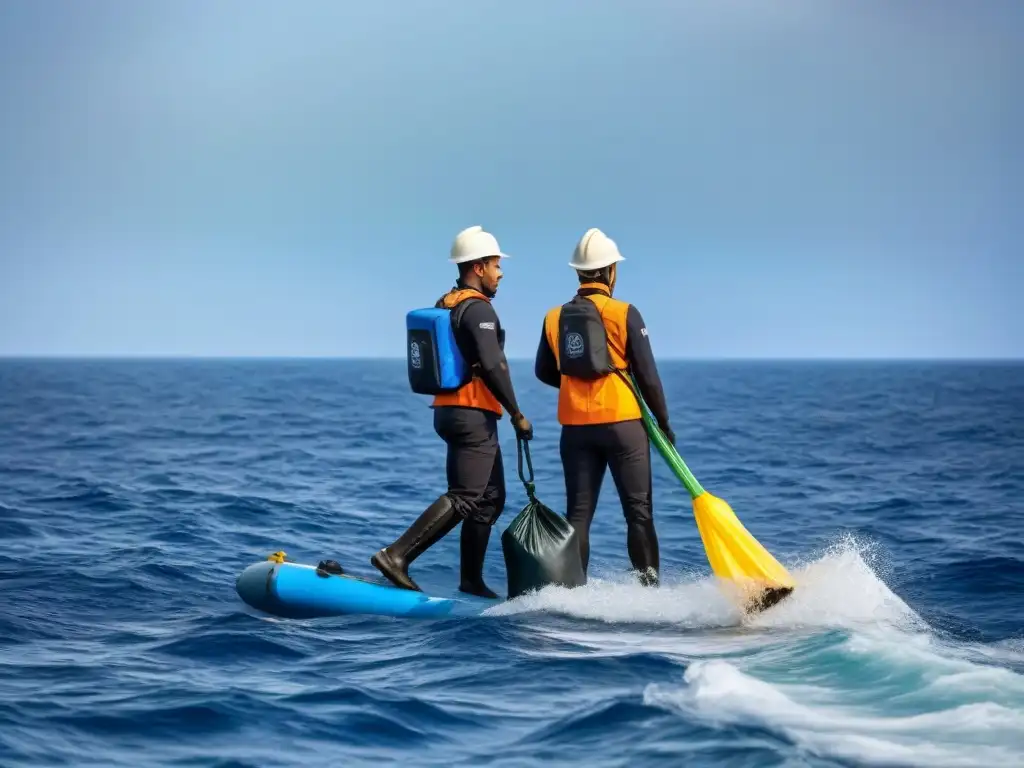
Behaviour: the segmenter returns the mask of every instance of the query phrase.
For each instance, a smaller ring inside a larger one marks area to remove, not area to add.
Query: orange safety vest
[[[587,380],[561,375],[557,414],[561,425],[582,425],[621,422],[643,418],[634,392],[619,374],[610,373],[594,380]],[[596,288],[603,292],[583,297],[594,303],[598,309],[608,337],[608,348],[613,365],[624,373],[629,365],[623,355],[626,348],[628,303],[611,298],[609,287],[599,283],[584,283],[579,290]],[[545,319],[545,336],[558,364],[560,353],[559,328],[562,306],[548,310]]]
[[[462,407],[475,408],[493,412],[501,417],[503,413],[502,407],[482,378],[480,378],[474,365],[473,377],[468,383],[454,392],[437,394],[430,407]],[[479,299],[490,303],[490,299],[482,293],[474,289],[453,289],[438,301],[437,306],[452,309],[462,302],[469,299]]]

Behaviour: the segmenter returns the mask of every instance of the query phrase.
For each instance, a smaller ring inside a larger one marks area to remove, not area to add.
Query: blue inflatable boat
[[[243,570],[236,580],[236,591],[243,601],[259,611],[284,618],[313,618],[360,614],[409,617],[440,617],[450,615],[457,606],[468,602],[456,599],[432,597],[420,592],[398,588],[382,581],[374,581],[345,573],[333,561],[315,566],[288,561],[282,551],[263,561],[252,564]]]

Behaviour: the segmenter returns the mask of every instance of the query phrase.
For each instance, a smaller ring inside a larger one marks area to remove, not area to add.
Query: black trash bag
[[[519,441],[519,473],[530,501],[502,533],[501,540],[506,569],[508,600],[528,592],[553,584],[570,587],[584,586],[586,579],[579,549],[578,534],[570,523],[540,502],[534,493],[532,464],[529,468],[530,480],[524,479],[522,468],[524,442]],[[528,447],[526,447],[526,461],[530,464]]]

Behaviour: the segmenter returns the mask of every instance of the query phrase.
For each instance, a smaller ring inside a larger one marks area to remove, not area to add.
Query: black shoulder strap
[[[482,301],[482,299],[470,297],[461,302],[452,309],[452,324],[454,330],[458,331],[464,314],[471,304]]]

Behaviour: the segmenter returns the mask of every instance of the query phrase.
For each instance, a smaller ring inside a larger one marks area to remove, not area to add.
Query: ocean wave
[[[745,673],[726,660],[696,661],[686,669],[683,688],[654,683],[644,690],[644,703],[665,707],[720,726],[756,723],[791,740],[797,746],[817,756],[851,760],[858,764],[924,766],[1018,766],[1021,755],[1020,731],[1024,726],[1024,712],[991,702],[924,707],[911,714],[893,714],[888,708],[888,701],[860,691],[838,691],[808,684],[774,684]]]

